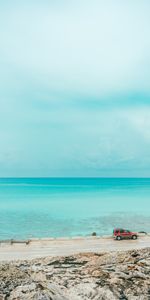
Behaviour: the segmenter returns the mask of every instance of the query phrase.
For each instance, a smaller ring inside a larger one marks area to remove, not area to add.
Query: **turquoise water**
[[[14,238],[49,237],[82,236],[87,236],[96,231],[99,235],[107,234],[111,234],[114,227],[124,227],[133,230],[150,232],[150,179],[140,178],[126,179],[115,178],[111,179],[97,178],[67,178],[63,179],[59,178],[31,178],[13,179],[0,179],[0,239]]]

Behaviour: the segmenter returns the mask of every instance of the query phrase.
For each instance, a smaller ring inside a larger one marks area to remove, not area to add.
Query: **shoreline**
[[[24,300],[35,299],[39,300],[43,299],[52,300],[96,300],[101,299],[110,300],[134,300],[149,300],[150,292],[150,279],[149,275],[150,261],[150,246],[149,248],[126,251],[118,251],[98,253],[81,253],[74,255],[52,257],[38,258],[30,260],[7,262],[0,263],[0,299],[16,300],[17,299]]]
[[[73,236],[64,236],[54,237],[50,236],[40,237],[23,238],[14,238],[0,239],[0,244],[2,243],[6,244],[7,243],[25,243],[37,241],[43,241],[60,240],[75,240],[80,239],[78,240],[91,239],[108,239],[113,238],[113,236],[112,234],[102,235],[97,235],[99,234],[94,235],[90,234],[92,235],[85,235]],[[138,237],[150,236],[150,232],[146,232],[142,231],[143,232],[137,232]]]
[[[145,235],[141,233],[137,240],[125,240],[117,241],[112,238],[112,236],[80,237],[76,237],[70,238],[66,237],[62,238],[35,238],[30,240],[28,244],[27,241],[15,241],[10,240],[4,241],[0,241],[0,261],[6,261],[25,260],[31,260],[36,258],[51,257],[74,255],[80,253],[97,253],[117,251],[125,251],[138,249],[149,248],[150,246],[150,234]]]

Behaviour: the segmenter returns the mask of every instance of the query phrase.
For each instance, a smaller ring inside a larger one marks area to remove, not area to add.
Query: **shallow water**
[[[0,239],[11,238],[47,237],[82,236],[86,236],[95,231],[100,235],[111,234],[114,227],[124,227],[128,229],[139,231],[145,231],[150,232],[150,179],[138,178],[129,179],[127,178],[123,179],[117,178],[112,179],[96,178],[77,178],[79,179],[67,178],[63,179],[59,178],[29,178],[15,179],[0,179]]]

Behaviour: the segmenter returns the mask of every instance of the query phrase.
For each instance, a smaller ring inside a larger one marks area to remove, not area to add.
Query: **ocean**
[[[85,236],[90,236],[94,231],[99,235],[104,235],[111,234],[114,227],[122,227],[133,230],[150,232],[150,178],[6,178],[0,178],[0,240],[5,239],[25,239],[35,237],[62,237]]]

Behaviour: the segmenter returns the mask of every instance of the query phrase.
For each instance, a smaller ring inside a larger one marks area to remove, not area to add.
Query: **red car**
[[[131,239],[136,240],[138,236],[137,237],[137,233],[133,232],[130,231],[125,229],[119,228],[115,228],[113,231],[113,235],[116,240],[127,239]]]

